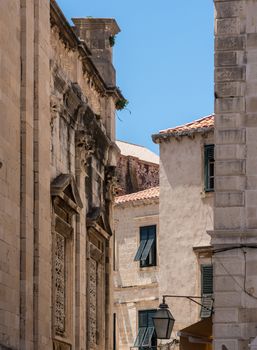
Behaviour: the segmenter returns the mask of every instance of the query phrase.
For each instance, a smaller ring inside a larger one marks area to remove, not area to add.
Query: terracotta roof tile
[[[163,130],[160,131],[159,134],[153,135],[153,139],[155,140],[166,136],[180,136],[189,135],[196,132],[203,132],[211,130],[214,128],[214,115],[210,115],[180,126]]]
[[[115,200],[115,204],[120,204],[133,201],[149,199],[159,198],[159,187],[154,187],[141,191],[125,195],[116,197]]]

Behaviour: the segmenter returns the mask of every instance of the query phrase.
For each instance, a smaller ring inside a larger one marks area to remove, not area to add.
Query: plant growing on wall
[[[126,108],[129,102],[127,99],[124,98],[122,99],[117,100],[115,106],[117,111],[118,110],[122,110]]]

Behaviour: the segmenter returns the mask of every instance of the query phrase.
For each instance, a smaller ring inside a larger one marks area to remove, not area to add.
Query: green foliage
[[[117,111],[118,110],[122,110],[127,107],[127,106],[129,102],[129,101],[124,98],[123,99],[119,99],[116,103],[115,106]]]

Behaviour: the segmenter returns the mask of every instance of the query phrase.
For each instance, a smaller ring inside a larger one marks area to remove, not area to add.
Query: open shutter
[[[200,316],[202,318],[206,318],[210,317],[212,313],[213,303],[213,295],[212,297],[213,289],[213,265],[203,265],[201,266],[202,286],[202,304]]]
[[[151,248],[154,242],[154,241],[153,237],[152,239],[148,239],[148,240],[142,253],[141,259],[142,261],[146,260],[149,254]]]
[[[144,338],[142,343],[142,347],[147,347],[147,348],[151,347],[152,343],[152,337],[154,333],[155,330],[154,327],[148,327],[145,333]]]
[[[142,253],[146,245],[147,241],[146,239],[142,240],[141,239],[140,245],[135,256],[134,261],[138,261],[141,260]]]
[[[204,167],[205,187],[205,191],[213,191],[214,189],[214,145],[205,145],[204,150]]]
[[[213,303],[213,298],[212,294],[205,294],[207,295],[203,295],[202,298],[201,304],[202,304],[200,316],[202,318],[207,318],[211,316],[212,315]]]
[[[147,328],[148,327],[140,327],[135,341],[134,346],[135,347],[141,347],[144,339]]]

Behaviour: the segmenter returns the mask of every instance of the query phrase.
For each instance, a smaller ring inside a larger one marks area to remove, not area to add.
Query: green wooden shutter
[[[202,291],[201,289],[202,295],[211,294],[213,293],[213,266],[211,265],[202,265],[201,267],[202,285]]]
[[[210,145],[205,145],[204,148],[204,175],[205,191],[213,191],[214,189],[214,145],[212,144]]]

